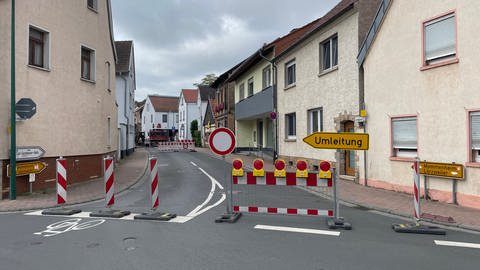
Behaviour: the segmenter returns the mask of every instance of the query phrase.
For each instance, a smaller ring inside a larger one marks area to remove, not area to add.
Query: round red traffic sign
[[[224,156],[225,155],[229,154],[234,150],[236,143],[235,135],[234,134],[230,129],[226,128],[217,128],[210,134],[209,139],[209,145],[211,150],[216,154]]]

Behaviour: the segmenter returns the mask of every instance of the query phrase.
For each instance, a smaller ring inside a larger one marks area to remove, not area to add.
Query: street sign
[[[35,174],[41,173],[48,165],[43,162],[37,161],[35,162],[17,163],[16,166],[16,175],[19,176],[28,175],[32,173]],[[7,177],[10,177],[11,173],[10,172],[10,165],[7,165]]]
[[[316,132],[309,135],[303,139],[304,142],[315,148],[322,149],[333,149],[356,150],[368,150],[369,146],[369,135],[364,133],[346,133]]]
[[[455,179],[464,179],[464,169],[463,165],[459,164],[451,163],[437,163],[433,162],[421,161],[419,165],[419,172],[424,175],[444,178]]]
[[[226,128],[217,128],[210,134],[209,139],[209,145],[212,151],[216,154],[224,156],[231,153],[234,149],[236,144],[236,139],[234,134],[230,129]]]
[[[17,147],[17,151],[16,156],[17,161],[37,160],[41,158],[45,153],[45,150],[39,146],[19,146],[21,147]]]
[[[15,105],[15,109],[16,113],[22,120],[29,119],[36,113],[36,104],[32,99],[28,98],[21,98]]]

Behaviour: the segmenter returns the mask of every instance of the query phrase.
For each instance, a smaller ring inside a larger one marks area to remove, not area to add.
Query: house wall
[[[41,146],[45,151],[45,159],[61,156],[67,157],[72,156],[81,157],[92,156],[99,157],[116,151],[118,139],[117,122],[117,109],[115,103],[115,60],[109,28],[109,18],[107,8],[107,0],[98,1],[98,13],[88,9],[86,1],[37,0],[39,1],[16,1],[16,99],[27,97],[33,99],[37,105],[37,112],[31,119],[17,123],[17,146]],[[10,135],[7,128],[10,122],[10,33],[11,1],[0,1],[0,51],[0,134],[0,159],[8,159]],[[29,24],[46,30],[50,33],[49,50],[49,70],[41,69],[28,66]],[[81,80],[80,54],[82,44],[95,50],[95,82]],[[89,169],[87,158],[77,158],[77,167],[85,170]],[[46,178],[41,173],[38,178],[38,183],[53,186],[54,182],[45,182]],[[82,175],[68,179],[73,182],[83,180]],[[107,89],[107,77],[111,77],[111,88]],[[49,174],[54,170],[54,166],[49,168],[44,174]],[[110,63],[111,69],[107,71],[106,62]],[[17,182],[26,181],[21,176]],[[90,170],[93,177],[98,174]],[[9,182],[4,176],[3,182]]]
[[[304,143],[302,139],[308,135],[308,110],[321,107],[323,111],[323,131],[334,132],[338,129],[335,119],[344,114],[351,116],[358,115],[359,108],[358,103],[359,88],[358,83],[359,74],[356,59],[358,51],[358,13],[355,9],[348,12],[329,25],[324,28],[277,61],[278,77],[277,100],[278,104],[279,144],[279,155],[285,159],[308,158],[312,160],[334,160],[334,150],[318,150]],[[338,34],[338,66],[330,72],[320,74],[320,44],[335,34]],[[296,112],[296,140],[286,140],[285,121],[285,114]],[[296,82],[295,87],[285,88],[285,64],[293,59],[296,63]]]
[[[417,125],[418,155],[420,159],[435,162],[453,162],[467,165],[465,171],[466,179],[458,182],[458,204],[466,206],[480,208],[480,163],[468,164],[468,109],[480,109],[480,98],[478,68],[480,57],[478,53],[479,35],[473,35],[480,22],[479,18],[480,8],[477,1],[472,0],[458,1],[393,1],[385,19],[364,63],[365,79],[365,98],[368,115],[367,122],[367,131],[370,135],[370,149],[368,153],[367,175],[368,185],[407,192],[412,192],[412,179],[411,160],[399,161],[391,158],[391,139],[390,116],[412,114],[417,115]],[[422,22],[428,19],[452,10],[456,10],[457,28],[457,47],[458,63],[421,71],[422,59]],[[432,199],[449,202],[453,199],[451,193],[452,185],[450,180],[429,177],[428,185]]]
[[[155,118],[152,119],[152,117],[155,113],[154,108],[149,98],[147,98],[145,104],[144,109],[142,113],[142,132],[145,132],[145,136],[148,136],[148,131],[154,127],[152,126],[155,122]]]

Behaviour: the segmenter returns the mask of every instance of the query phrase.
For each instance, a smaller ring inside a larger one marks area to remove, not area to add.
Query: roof
[[[198,90],[196,89],[182,89],[182,91],[181,91],[184,97],[186,103],[197,103],[198,95]]]
[[[115,46],[117,51],[117,55],[116,72],[129,72],[130,66],[130,62],[132,50],[132,47],[133,41],[129,40],[130,41],[115,41]]]
[[[281,46],[277,45],[275,58],[278,58],[284,55],[293,49],[307,39],[324,27],[342,15],[347,11],[351,9],[358,0],[342,0],[333,8],[322,17],[305,26],[305,29],[303,29],[303,35],[299,36],[300,33],[295,36],[296,38],[286,47],[283,43]],[[277,52],[277,47],[281,48]]]
[[[363,42],[360,48],[359,53],[357,57],[357,62],[359,66],[362,66],[370,48],[372,45],[377,34],[388,11],[388,7],[390,6],[391,0],[382,0],[379,7],[375,17]]]
[[[218,88],[221,84],[225,82],[233,71],[239,67],[244,61],[244,60],[242,61],[219,76],[210,86],[214,88]]]
[[[215,95],[216,91],[217,90],[209,86],[203,85],[199,85],[198,87],[200,94],[201,101],[208,101],[209,98],[213,98]]]
[[[213,99],[209,99],[207,105],[207,110],[206,108],[204,119],[202,125],[205,126],[209,124],[213,124],[215,123],[215,119],[213,114],[214,108],[215,108],[217,104],[215,100]]]
[[[178,97],[170,96],[159,96],[153,95],[155,96],[148,96],[154,108],[155,112],[178,112],[178,107],[179,99]]]

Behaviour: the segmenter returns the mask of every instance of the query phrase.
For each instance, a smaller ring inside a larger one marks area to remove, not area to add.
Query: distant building
[[[116,75],[116,100],[118,107],[118,118],[119,144],[118,155],[121,159],[134,151],[135,145],[134,104],[134,99],[136,86],[135,65],[134,50],[133,41],[116,41],[115,43],[117,54],[117,61],[115,69]]]
[[[68,183],[73,183],[102,177],[102,159],[106,156],[117,156],[118,133],[117,128],[117,108],[115,102],[115,69],[116,57],[112,25],[111,4],[109,0],[86,1],[63,1],[37,0],[35,1],[16,1],[15,11],[16,69],[16,99],[30,98],[36,103],[37,113],[30,119],[17,122],[16,129],[17,147],[41,146],[45,151],[45,155],[39,160],[49,165],[44,171],[37,175],[31,187],[36,191],[55,186],[55,159],[61,156],[67,158]],[[9,130],[10,120],[10,102],[11,0],[0,1],[0,101],[0,177],[2,181],[2,193],[4,197],[8,195],[9,187],[9,179],[6,175],[6,166],[9,162],[10,134],[4,131]],[[17,193],[28,192],[28,176],[17,176]]]
[[[199,85],[198,88],[199,93],[197,101],[197,107],[198,107],[200,111],[199,112],[200,117],[198,120],[198,128],[201,132],[202,144],[203,146],[205,143],[205,131],[202,127],[204,122],[205,116],[207,110],[208,104],[209,99],[210,99],[214,98],[216,91],[215,89],[208,86],[203,85]]]
[[[134,119],[135,127],[135,140],[136,144],[140,144],[144,142],[144,133],[142,133],[142,115],[146,99],[142,100],[144,101],[139,102],[135,101]]]
[[[182,89],[180,94],[178,106],[179,118],[179,131],[178,135],[180,140],[192,140],[192,136],[190,130],[190,126],[193,119],[198,121],[199,130],[201,125],[200,118],[200,112],[198,104],[199,94],[198,89]]]
[[[169,140],[174,140],[177,135],[179,119],[178,114],[178,110],[179,98],[171,96],[159,96],[151,95],[147,97],[144,108],[142,112],[142,132],[144,132],[145,136],[148,137],[148,132],[152,129],[161,129],[167,131],[169,134]]]

